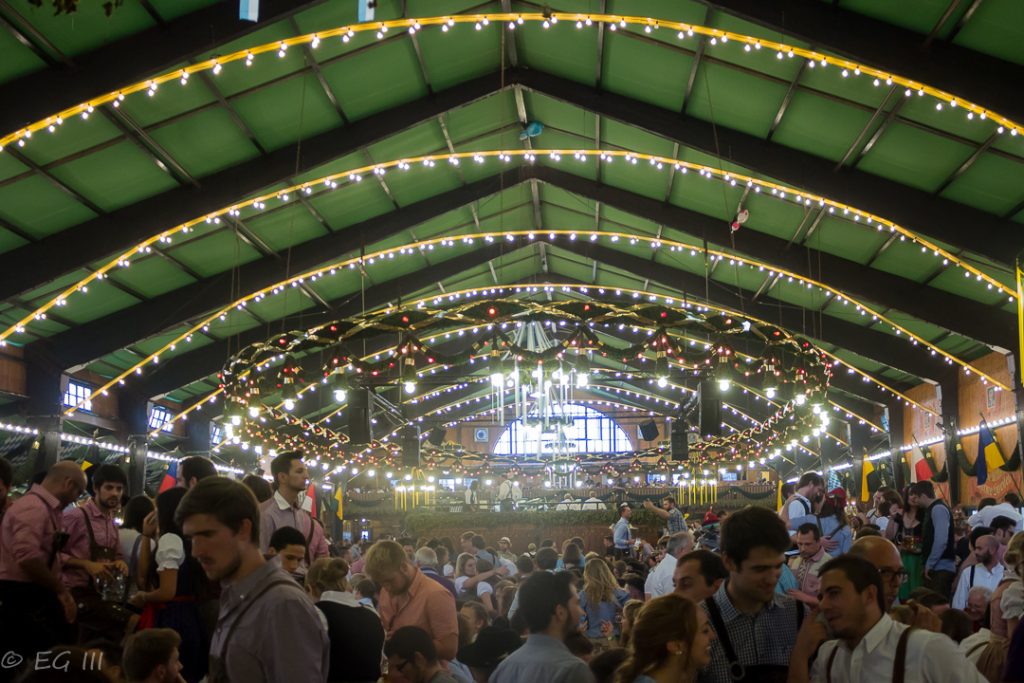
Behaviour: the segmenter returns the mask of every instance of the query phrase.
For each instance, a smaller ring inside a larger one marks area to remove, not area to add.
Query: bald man
[[[0,527],[0,642],[5,650],[29,658],[57,643],[66,642],[71,633],[67,627],[76,617],[76,604],[61,579],[60,552],[68,537],[61,530],[62,510],[80,497],[86,486],[85,476],[79,465],[71,461],[62,461],[52,466],[44,479],[11,505]]]
[[[906,572],[903,567],[900,553],[897,547],[889,540],[880,536],[865,536],[854,542],[851,546],[849,554],[866,560],[875,566],[882,576],[885,606],[889,609],[897,604],[900,588],[906,577]]]
[[[951,604],[952,608],[964,610],[967,606],[968,596],[972,588],[979,587],[984,587],[994,592],[1003,577],[1004,566],[998,561],[999,541],[994,535],[984,535],[975,540],[974,555],[977,563],[967,568],[961,573]]]

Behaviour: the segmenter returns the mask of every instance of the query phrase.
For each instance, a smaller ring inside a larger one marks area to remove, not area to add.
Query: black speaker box
[[[400,445],[401,449],[403,466],[416,468],[420,467],[420,431],[418,426],[414,425],[406,425],[400,429]]]
[[[370,389],[358,387],[348,392],[348,404],[346,410],[348,417],[347,432],[350,439],[350,443],[354,445],[361,445],[368,444],[372,440],[371,423],[371,402]]]
[[[699,400],[699,428],[701,437],[720,437],[722,433],[721,425],[722,419],[722,406],[719,389],[712,380],[705,380],[700,383],[698,388]]]
[[[680,423],[678,427],[674,427],[671,431],[671,437],[670,441],[671,447],[671,460],[677,462],[684,462],[689,460],[689,445],[688,436],[685,423]]]
[[[653,420],[639,424],[639,430],[643,440],[646,441],[654,441],[658,439],[659,435],[659,431],[656,422]]]
[[[443,445],[447,430],[444,426],[439,426],[430,430],[427,437],[428,441],[435,446],[439,447]]]

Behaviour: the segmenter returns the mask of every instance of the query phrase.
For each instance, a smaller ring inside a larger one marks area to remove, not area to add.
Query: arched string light
[[[266,209],[268,202],[285,204],[309,197],[317,187],[336,189],[343,183],[359,183],[367,173],[382,176],[392,169],[407,171],[414,165],[432,168],[439,162],[458,166],[465,158],[481,165],[491,158],[507,163],[518,156],[531,163],[542,157],[556,163],[569,156],[579,162],[595,160],[607,165],[620,158],[634,167],[642,160],[658,170],[671,168],[683,174],[694,171],[708,180],[715,179],[733,186],[745,186],[756,193],[767,192],[769,196],[805,207],[816,205],[835,215],[900,236],[900,240],[919,244],[922,251],[942,260],[943,267],[953,264],[963,270],[965,276],[985,283],[988,290],[997,290],[1014,302],[1016,294],[1015,290],[939,244],[907,228],[885,218],[850,205],[786,185],[711,166],[668,157],[624,150],[578,149],[520,149],[431,154],[377,163],[320,177],[235,203],[155,234],[139,242],[52,296],[0,333],[0,347],[13,335],[25,332],[28,325],[45,319],[51,309],[66,306],[72,297],[86,295],[90,284],[104,279],[117,269],[129,267],[134,261],[151,254],[155,246],[171,244],[177,234],[188,234],[203,224],[220,224],[223,218],[238,218],[243,210],[258,213]],[[781,272],[779,268],[753,258],[744,258],[743,261],[760,265],[766,269]]]
[[[802,57],[811,68],[834,66],[842,78],[865,76],[871,78],[876,87],[884,84],[905,87],[904,96],[929,96],[937,100],[936,109],[963,110],[968,119],[990,120],[998,133],[1009,132],[1011,136],[1018,136],[1024,126],[992,110],[924,83],[848,59],[787,43],[710,27],[660,18],[594,13],[546,12],[463,14],[375,21],[331,28],[245,48],[160,74],[125,86],[65,109],[3,136],[0,140],[0,150],[12,144],[24,147],[34,134],[44,130],[54,132],[74,115],[87,120],[97,107],[109,104],[118,108],[128,95],[145,93],[152,98],[163,84],[176,81],[185,88],[194,74],[208,72],[217,77],[229,63],[242,62],[250,68],[257,56],[274,53],[279,59],[287,56],[289,47],[301,46],[315,49],[326,40],[339,40],[347,44],[357,33],[370,33],[382,41],[393,28],[415,34],[425,27],[438,26],[445,35],[457,24],[472,24],[479,32],[494,23],[512,30],[527,23],[539,24],[547,29],[562,22],[584,29],[603,22],[612,32],[620,28],[637,27],[648,33],[664,30],[676,32],[676,38],[682,42],[696,35],[707,37],[709,49],[732,42],[741,44],[746,52],[773,50],[779,60]]]

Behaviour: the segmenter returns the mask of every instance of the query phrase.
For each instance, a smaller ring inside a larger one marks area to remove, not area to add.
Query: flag
[[[334,498],[337,502],[337,506],[336,513],[338,519],[343,521],[343,494],[342,487],[338,485],[335,492]]]
[[[375,9],[377,4],[377,0],[359,0],[358,9],[358,21],[361,23],[371,21],[375,18]]]
[[[310,513],[313,518],[317,518],[318,514],[316,505],[315,484],[310,483],[301,504],[302,509],[303,509]]]
[[[922,446],[915,441],[914,445],[911,451],[910,462],[911,460],[910,471],[911,482],[926,481],[932,479],[936,472],[935,463],[929,448],[926,446]]]
[[[178,462],[174,461],[169,463],[168,467],[162,480],[159,487],[158,492],[162,493],[177,486],[177,476]]]
[[[984,484],[987,480],[988,473],[1005,465],[1006,461],[992,431],[983,417],[979,426],[979,435],[978,454],[975,461],[975,467],[978,485]]]
[[[1005,471],[1012,472],[1017,470],[1020,468],[1021,456],[1021,451],[1020,442],[1018,441],[1010,457],[1002,468]]]
[[[873,464],[868,458],[867,452],[865,451],[862,462],[862,476],[860,498],[861,502],[869,502],[871,498],[871,484],[875,482],[875,488],[877,488],[877,482],[878,476],[875,468]]]

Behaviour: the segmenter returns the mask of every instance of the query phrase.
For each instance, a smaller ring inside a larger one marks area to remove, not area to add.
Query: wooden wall
[[[1017,407],[1014,393],[998,389],[989,384],[983,383],[978,375],[960,372],[958,392],[959,429],[978,427],[982,416],[990,422],[1013,416]],[[955,476],[960,476],[960,504],[976,504],[980,498],[990,496],[999,499],[1008,492],[1021,490],[1021,473],[990,472],[987,484],[978,488],[976,478],[964,476],[957,470]],[[911,445],[915,436],[919,442],[941,437],[941,418],[916,408],[908,407],[904,413],[904,444]],[[994,352],[972,362],[981,370],[1011,387],[1014,381],[1005,355]],[[941,414],[939,394],[936,386],[925,382],[904,392],[911,398]],[[1009,458],[1017,444],[1019,432],[1015,423],[994,429],[996,437],[1005,456]],[[969,461],[975,461],[978,447],[978,434],[962,436],[961,442]],[[930,447],[940,470],[946,461],[945,446],[940,443]],[[948,499],[948,485],[940,485],[936,488]],[[909,451],[906,455],[909,464]]]

